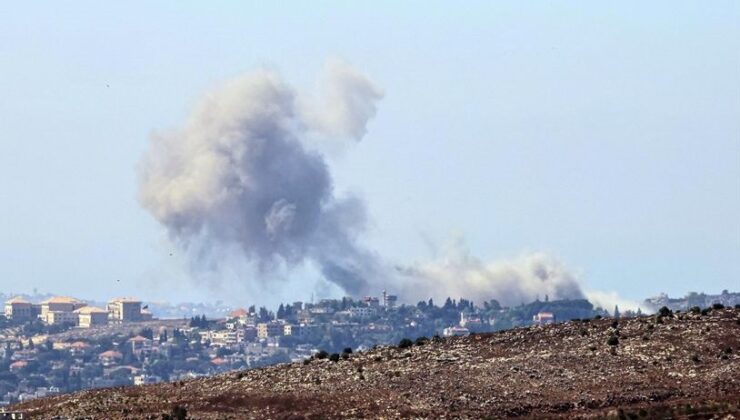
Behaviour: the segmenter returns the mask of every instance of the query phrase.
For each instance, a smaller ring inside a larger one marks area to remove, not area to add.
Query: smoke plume
[[[208,254],[217,253],[220,248],[237,245],[246,259],[255,263],[260,270],[268,270],[282,264],[290,266],[309,260],[317,264],[326,278],[353,294],[363,293],[379,266],[373,254],[357,245],[358,235],[363,231],[366,218],[363,204],[354,197],[336,197],[333,192],[331,175],[322,155],[305,147],[301,140],[307,130],[319,130],[359,140],[365,134],[367,121],[375,115],[375,104],[382,94],[368,79],[344,65],[332,64],[324,82],[327,90],[323,108],[312,108],[309,113],[297,106],[298,93],[270,71],[259,71],[236,78],[203,97],[182,128],[154,135],[140,168],[139,199],[143,207],[168,230],[170,237],[184,248],[206,249]]]
[[[551,299],[578,299],[584,297],[576,277],[560,262],[554,258],[543,253],[530,253],[511,260],[502,260],[486,263],[471,255],[463,244],[459,244],[444,257],[404,267],[398,267],[398,271],[403,280],[401,282],[403,295],[416,300],[432,298],[439,300],[448,297],[464,297],[482,302],[494,299],[507,306],[530,302],[537,298],[544,299],[546,294]]]
[[[268,278],[273,269],[307,263],[318,268],[325,278],[354,297],[371,291],[375,295],[383,285],[400,294],[404,300],[453,297],[466,297],[478,300],[496,299],[505,305],[514,305],[548,295],[552,299],[584,297],[576,278],[558,261],[544,254],[528,254],[514,260],[486,263],[472,256],[461,247],[445,258],[390,269],[375,253],[360,246],[367,219],[364,204],[355,197],[337,197],[333,191],[331,175],[324,156],[307,146],[307,138],[317,134],[327,137],[359,140],[365,135],[367,122],[376,115],[376,105],[383,93],[366,77],[341,62],[330,62],[319,86],[323,95],[316,99],[297,92],[271,71],[259,71],[235,78],[202,98],[182,127],[153,135],[150,147],[140,166],[139,200],[144,208],[166,228],[172,240],[190,253],[198,265],[217,266],[236,250],[238,255]]]

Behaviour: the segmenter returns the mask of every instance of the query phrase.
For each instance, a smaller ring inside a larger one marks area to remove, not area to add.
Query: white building
[[[451,326],[453,327],[448,327],[443,330],[443,336],[447,337],[458,336],[466,336],[470,334],[470,332],[467,328],[456,326]]]

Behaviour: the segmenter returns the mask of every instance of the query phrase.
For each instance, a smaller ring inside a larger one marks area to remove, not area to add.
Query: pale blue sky
[[[640,298],[663,291],[678,295],[690,290],[740,289],[740,3],[736,2],[509,2],[214,2],[90,2],[7,3],[0,11],[0,285],[2,292],[38,289],[98,299],[125,293],[154,298],[167,298],[182,274],[163,243],[163,231],[136,202],[136,167],[152,131],[178,126],[201,93],[228,77],[263,66],[277,70],[297,88],[310,88],[327,57],[340,57],[370,76],[386,94],[363,142],[332,162],[337,190],[358,192],[366,201],[374,224],[368,241],[386,257],[405,262],[430,256],[424,237],[443,245],[451,235],[464,234],[472,253],[488,260],[512,257],[526,251],[543,250],[556,255],[581,274],[588,287],[616,291],[628,298]],[[225,293],[192,288],[185,281],[173,297],[212,299]]]

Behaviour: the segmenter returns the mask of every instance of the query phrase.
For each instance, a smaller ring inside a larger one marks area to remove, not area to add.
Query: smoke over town
[[[543,253],[526,254],[514,259],[485,262],[473,256],[465,249],[459,249],[446,257],[398,269],[405,281],[401,283],[404,296],[412,296],[418,300],[433,297],[438,300],[448,296],[455,297],[471,297],[480,302],[495,299],[505,306],[511,306],[532,301],[538,297],[543,299],[547,296],[552,299],[572,299],[584,297],[576,278],[561,262]]]
[[[315,265],[326,279],[351,295],[357,296],[384,286],[398,290],[405,300],[447,296],[466,296],[478,299],[497,299],[503,304],[518,304],[546,294],[553,298],[583,298],[576,279],[559,262],[543,254],[526,255],[510,261],[485,263],[465,252],[452,257],[410,265],[398,265],[396,269],[360,244],[367,218],[364,204],[356,198],[335,195],[328,164],[320,152],[309,147],[305,138],[314,133],[328,137],[359,140],[366,134],[368,121],[376,115],[376,103],[382,98],[382,91],[365,76],[341,62],[330,62],[320,85],[323,97],[314,100],[293,89],[273,72],[261,70],[234,79],[204,96],[182,127],[154,135],[140,167],[139,199],[143,207],[166,228],[171,239],[194,256],[196,265],[203,259],[219,265],[219,250],[236,246],[243,257],[263,273],[282,267],[290,268],[305,263]]]

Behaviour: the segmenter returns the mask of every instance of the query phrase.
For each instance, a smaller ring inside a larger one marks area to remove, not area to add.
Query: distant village
[[[13,296],[5,302],[4,315],[0,316],[0,405],[83,389],[174,381],[234,370],[287,362],[300,362],[320,352],[333,353],[360,351],[376,345],[394,344],[405,338],[461,335],[595,317],[624,317],[641,316],[640,312],[598,309],[586,300],[551,300],[547,297],[514,307],[504,307],[495,300],[475,304],[470,300],[420,301],[415,305],[399,304],[397,296],[382,291],[380,295],[361,298],[322,299],[317,302],[294,302],[280,305],[274,312],[264,307],[230,308],[210,308],[225,315],[211,318],[203,314],[174,318],[157,318],[148,305],[136,298],[126,297],[112,299],[105,304],[96,306],[72,297],[52,296],[37,302],[27,297]],[[645,307],[655,310],[663,306],[676,310],[685,310],[692,306],[705,307],[720,303],[729,306],[740,305],[740,294],[724,291],[719,295],[691,294],[682,299],[671,299],[664,295],[645,300]]]

